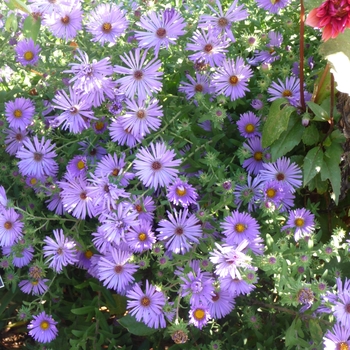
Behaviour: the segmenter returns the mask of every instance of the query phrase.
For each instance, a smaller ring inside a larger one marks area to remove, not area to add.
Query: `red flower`
[[[323,28],[322,40],[326,41],[331,38],[335,38],[341,33],[343,33],[346,28],[350,28],[350,0],[327,0],[317,8],[313,9],[309,14],[307,18],[305,23],[310,26],[318,28]]]

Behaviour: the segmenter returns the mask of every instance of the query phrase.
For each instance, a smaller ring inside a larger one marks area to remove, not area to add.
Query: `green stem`
[[[301,0],[300,19],[300,51],[299,49],[300,55],[299,59],[300,69],[300,75],[299,73],[300,81],[300,102],[302,111],[305,111],[306,109],[304,94],[304,42],[305,12],[304,4],[303,0]]]

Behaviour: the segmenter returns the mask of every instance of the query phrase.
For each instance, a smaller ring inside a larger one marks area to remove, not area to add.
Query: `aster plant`
[[[344,0],[280,1],[253,0],[172,2],[142,1],[23,1],[11,0],[0,3],[0,134],[3,150],[0,160],[0,315],[1,334],[13,333],[21,348],[84,349],[219,349],[349,349],[350,339],[347,328],[350,321],[349,239],[349,113],[347,61],[349,57],[349,2]]]

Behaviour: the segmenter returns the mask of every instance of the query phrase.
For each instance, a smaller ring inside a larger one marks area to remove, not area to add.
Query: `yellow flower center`
[[[239,223],[235,225],[235,231],[239,233],[241,233],[245,231],[246,230],[246,226],[243,224]]]
[[[146,296],[145,296],[143,297],[142,297],[141,301],[141,305],[145,307],[149,306],[151,304],[151,300]]]
[[[302,227],[304,224],[304,219],[300,218],[295,219],[295,222],[294,222],[297,227]]]
[[[31,178],[30,180],[30,184],[33,185],[35,185],[37,183],[37,179],[35,178]]]
[[[193,314],[194,318],[199,321],[203,320],[205,317],[205,310],[199,308],[195,310]]]
[[[139,233],[138,237],[140,241],[145,241],[147,237],[148,236],[144,233],[143,232]]]
[[[267,189],[266,194],[268,198],[274,198],[276,195],[276,190],[272,188],[268,188],[270,189]]]
[[[263,157],[263,156],[262,152],[255,152],[254,157],[255,160],[257,161],[261,161]]]
[[[245,127],[245,131],[248,133],[250,133],[254,132],[255,128],[253,124],[247,124]]]
[[[89,259],[93,256],[93,252],[91,250],[87,250],[84,254],[84,256],[88,259]]]
[[[50,324],[46,321],[42,321],[40,324],[40,328],[43,330],[47,330],[50,326]]]
[[[282,96],[285,97],[291,97],[292,96],[292,92],[289,90],[287,89],[283,91]]]
[[[96,130],[100,131],[101,130],[104,128],[104,123],[101,121],[99,121],[95,123],[95,126]]]
[[[8,230],[10,230],[12,227],[13,226],[11,222],[8,221],[4,223],[4,228]]]
[[[37,281],[32,281],[31,283],[33,286],[38,285],[39,282]]]
[[[80,170],[82,170],[85,166],[85,162],[82,160],[80,160],[77,164],[77,168]]]
[[[341,342],[337,344],[337,346],[338,344],[337,349],[342,350],[349,350],[349,348],[348,344],[344,342]]]
[[[186,193],[186,189],[182,186],[178,187],[176,189],[176,194],[179,196],[184,196]]]
[[[231,85],[235,85],[237,84],[239,80],[237,76],[233,75],[235,76],[230,76],[229,81],[229,82]]]
[[[277,3],[279,3],[280,0],[270,0],[271,4],[273,5]]]
[[[23,55],[25,60],[29,61],[33,59],[34,57],[34,53],[32,51],[28,51],[23,54],[25,55]]]
[[[111,23],[104,23],[102,26],[102,31],[105,33],[110,33],[112,29],[112,27]]]
[[[21,110],[17,109],[16,109],[13,114],[15,118],[19,118],[23,116],[21,115],[23,115]]]

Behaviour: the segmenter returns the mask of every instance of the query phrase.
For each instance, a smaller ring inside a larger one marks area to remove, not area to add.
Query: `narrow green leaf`
[[[23,32],[24,36],[28,38],[32,38],[34,42],[36,42],[40,28],[41,24],[41,20],[40,17],[36,18],[35,18],[31,15],[30,15],[24,20],[23,27]]]
[[[288,152],[292,150],[295,146],[299,144],[305,128],[301,123],[300,118],[295,117],[291,117],[289,121],[288,127],[286,131],[282,133],[278,139],[271,145],[271,153],[272,161],[274,161],[278,158],[284,156]]]
[[[262,144],[265,148],[269,146],[280,137],[281,134],[287,129],[289,121],[290,116],[295,110],[295,108],[287,104],[287,100],[283,98],[275,100],[272,104],[270,108],[269,114],[264,124],[262,134]]]
[[[312,111],[315,115],[315,117],[311,120],[318,121],[327,121],[330,119],[327,111],[322,108],[322,107],[315,103],[310,101],[308,101],[307,104],[308,106]]]
[[[124,327],[131,333],[135,335],[142,336],[147,336],[152,334],[156,332],[158,330],[153,328],[148,327],[143,323],[142,322],[138,322],[134,317],[130,315],[127,315],[117,320],[120,324]]]
[[[308,152],[304,160],[303,170],[304,178],[304,186],[306,186],[310,181],[313,178],[321,171],[321,169],[323,162],[323,151],[319,148],[321,147],[314,147]]]
[[[322,4],[323,0],[304,0],[304,5],[307,12],[309,12],[313,9],[318,7]]]
[[[312,338],[316,344],[321,342],[322,339],[324,334],[319,324],[319,321],[316,319],[311,319],[313,318],[309,319],[309,328],[311,336],[311,340]]]
[[[18,28],[18,24],[16,15],[13,13],[11,13],[7,18],[5,24],[5,29],[9,32],[16,32],[17,28]]]
[[[87,306],[79,308],[71,309],[71,312],[74,314],[79,315],[83,315],[87,314],[92,311],[94,311],[94,307],[92,305],[88,305],[90,306]]]

